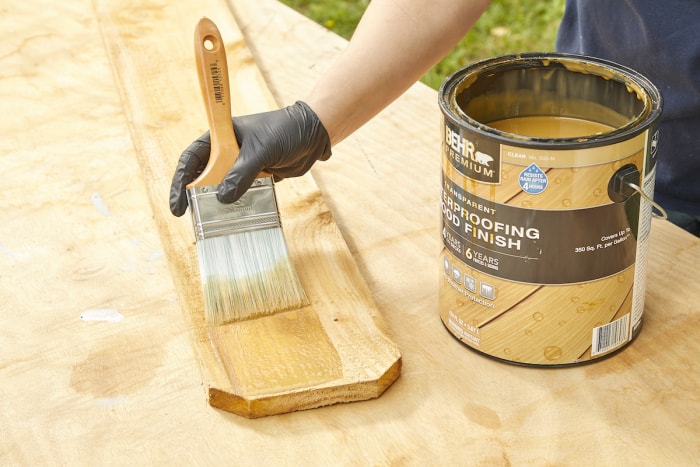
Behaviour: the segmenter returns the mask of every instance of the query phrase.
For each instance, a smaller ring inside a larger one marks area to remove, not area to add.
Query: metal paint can
[[[615,353],[631,342],[641,330],[644,309],[647,245],[651,221],[661,95],[650,81],[633,70],[608,61],[578,55],[552,54],[521,54],[484,60],[458,71],[446,80],[438,93],[442,114],[442,228],[443,248],[440,261],[439,309],[441,320],[451,334],[472,349],[502,361],[535,366],[567,366],[590,362]]]

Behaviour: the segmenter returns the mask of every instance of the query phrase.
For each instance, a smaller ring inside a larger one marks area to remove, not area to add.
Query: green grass
[[[448,55],[422,78],[423,82],[436,89],[444,82],[445,78],[455,71],[473,62],[484,58],[513,53],[553,50],[557,28],[564,10],[564,0],[546,0],[535,2],[523,0],[493,0],[490,6],[470,31]],[[370,0],[281,0],[281,1],[345,38],[349,39]]]

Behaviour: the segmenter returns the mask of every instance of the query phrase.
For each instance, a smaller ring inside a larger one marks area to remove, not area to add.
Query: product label
[[[627,202],[572,210],[545,210],[527,209],[493,202],[467,192],[442,173],[442,230],[444,245],[454,256],[475,269],[503,279],[519,282],[538,284],[564,284],[584,282],[611,276],[634,264],[637,243],[635,231],[639,206],[632,210]],[[638,197],[633,197],[630,203],[638,202]]]
[[[648,250],[648,243],[651,225],[652,207],[648,202],[644,202],[641,206],[636,261],[637,266],[635,276],[633,296],[634,301],[632,308],[632,327],[634,331],[638,330],[642,323],[644,308],[644,302],[646,287],[646,277]],[[656,165],[656,157],[658,144],[659,134],[658,130],[654,129],[647,132],[651,135],[645,151],[644,174],[641,187],[646,195],[653,200],[654,192]]]
[[[645,164],[645,170],[644,172],[645,176],[649,175],[654,168],[655,170],[657,152],[659,140],[659,130],[655,128],[652,132],[648,131],[647,134],[652,134],[649,138],[648,144],[646,146],[647,150],[645,154],[646,155]]]
[[[446,122],[444,138],[444,153],[454,168],[463,175],[473,180],[487,184],[501,184],[501,153],[499,145],[483,138],[470,138],[470,133],[462,130]]]

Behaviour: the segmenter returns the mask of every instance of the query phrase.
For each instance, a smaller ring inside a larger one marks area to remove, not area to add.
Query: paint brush
[[[239,150],[231,119],[231,101],[226,51],[217,26],[209,18],[202,18],[195,28],[195,53],[199,81],[209,123],[211,139],[211,154],[208,163],[200,176],[187,186],[187,195],[194,226],[207,323],[216,325],[253,318],[308,305],[308,300],[290,258],[281,224],[272,177],[261,173],[251,187],[239,200],[231,204],[222,204],[216,199],[217,188],[236,160]]]

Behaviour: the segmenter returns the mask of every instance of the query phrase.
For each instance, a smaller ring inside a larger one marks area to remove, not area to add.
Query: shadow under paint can
[[[643,321],[647,244],[651,222],[661,96],[653,84],[637,72],[611,62],[576,54],[517,54],[485,60],[469,66],[449,77],[438,92],[443,117],[442,160],[442,249],[439,300],[440,318],[449,332],[467,346],[496,359],[531,366],[568,366],[594,361],[622,349],[638,335]]]

